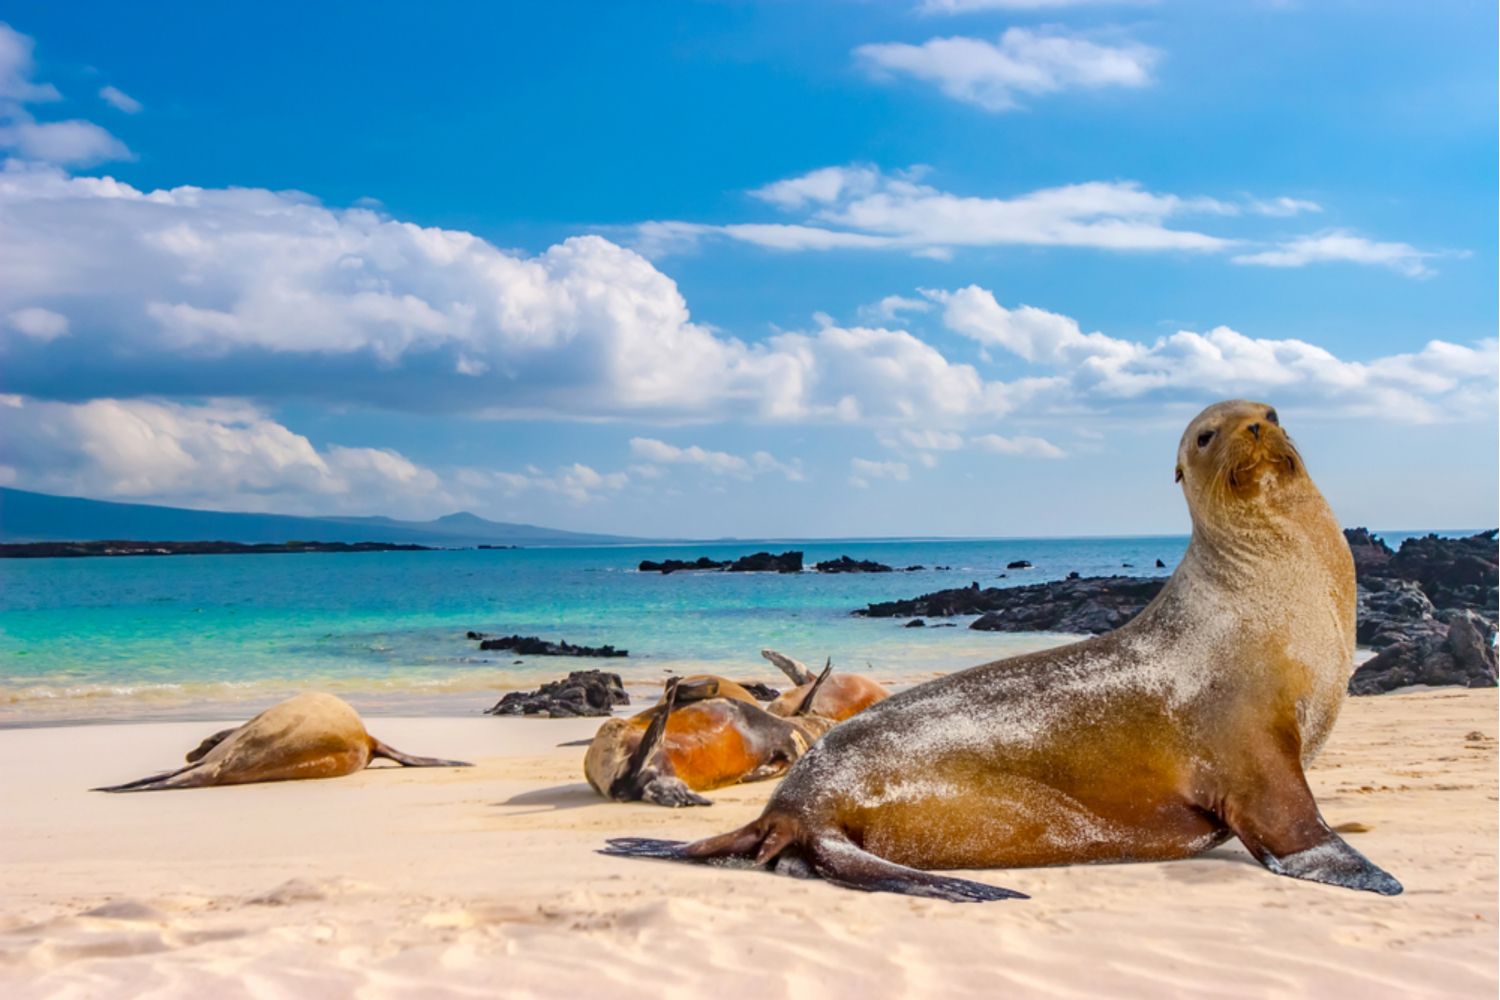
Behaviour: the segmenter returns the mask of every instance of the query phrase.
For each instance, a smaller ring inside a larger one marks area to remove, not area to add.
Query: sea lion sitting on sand
[[[1155,600],[1130,623],[1102,637],[967,669],[904,691],[835,728],[792,768],[758,819],[740,830],[694,843],[632,839],[611,841],[606,853],[702,861],[736,859],[817,876],[846,887],[967,901],[1017,897],[1019,893],[918,869],[1005,867],[1187,858],[1236,835],[1259,862],[1276,874],[1386,894],[1400,893],[1401,885],[1342,840],[1321,818],[1302,770],[1327,739],[1345,695],[1354,652],[1355,586],[1352,557],[1335,519],[1269,405],[1236,400],[1211,406],[1190,423],[1179,445],[1176,472],[1188,502],[1194,533],[1182,562]]]
[[[115,786],[93,789],[110,792],[143,791],[288,780],[339,777],[365,768],[373,758],[386,758],[411,767],[470,767],[466,762],[405,755],[369,735],[356,711],[342,699],[326,693],[303,693],[271,707],[240,726],[213,734],[187,755],[188,767]]]
[[[831,676],[822,685],[809,710],[810,714],[841,722],[890,696],[889,690],[873,678],[841,671]],[[817,677],[803,664],[774,650],[762,649],[761,655],[782,670],[797,686],[781,694],[766,706],[767,712],[784,717],[792,715],[804,701]]]
[[[669,680],[661,703],[633,717],[605,721],[588,747],[584,763],[586,780],[600,794],[619,801],[641,800],[669,807],[712,804],[696,792],[780,775],[835,723],[807,712],[820,686],[830,676],[831,664],[806,694],[792,716],[784,718],[768,713],[749,696],[737,697],[735,682],[711,676]]]

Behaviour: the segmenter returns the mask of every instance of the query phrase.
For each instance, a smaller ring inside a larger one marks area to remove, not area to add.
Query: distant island
[[[432,547],[413,544],[374,542],[338,542],[294,541],[278,543],[243,543],[224,541],[152,541],[110,540],[106,541],[72,541],[17,543],[0,543],[0,558],[51,558],[236,554],[258,554],[336,552],[434,551]]]
[[[66,497],[0,487],[0,542],[14,543],[99,541],[117,545],[122,539],[143,546],[155,539],[172,539],[183,542],[291,545],[291,540],[322,543],[380,544],[439,548],[539,546],[580,546],[637,542],[644,539],[569,531],[519,523],[492,521],[465,511],[426,521],[406,521],[385,517],[322,517],[200,510]]]

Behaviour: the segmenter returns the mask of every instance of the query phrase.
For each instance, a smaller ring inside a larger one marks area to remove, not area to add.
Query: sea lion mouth
[[[1236,446],[1228,450],[1223,465],[1222,481],[1229,491],[1241,498],[1248,498],[1257,494],[1268,481],[1279,483],[1297,476],[1302,469],[1300,454],[1287,436],[1278,429],[1268,429],[1257,435],[1248,435],[1236,442]]]

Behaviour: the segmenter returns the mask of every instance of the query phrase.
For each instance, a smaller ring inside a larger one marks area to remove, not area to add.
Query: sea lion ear
[[[1181,466],[1177,466],[1175,470],[1174,482],[1181,482],[1183,479],[1183,471]]]

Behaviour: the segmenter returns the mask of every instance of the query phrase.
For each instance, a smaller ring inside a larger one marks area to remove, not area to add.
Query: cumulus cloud
[[[135,114],[143,110],[143,105],[139,101],[112,85],[106,85],[99,90],[99,96],[114,108],[127,114]]]
[[[1410,277],[1425,277],[1434,273],[1424,262],[1441,254],[1422,251],[1406,243],[1373,241],[1344,230],[1331,230],[1320,234],[1298,237],[1281,244],[1274,249],[1232,257],[1234,263],[1273,267],[1300,267],[1315,263],[1346,262],[1386,267]]]
[[[1085,332],[1073,318],[1031,307],[1005,308],[988,289],[970,286],[954,291],[930,291],[925,294],[943,306],[943,321],[949,329],[989,346],[997,347],[1053,372],[1032,383],[1036,405],[1118,406],[1137,399],[1203,401],[1229,396],[1256,395],[1304,404],[1309,409],[1382,417],[1403,422],[1424,422],[1471,417],[1493,411],[1498,376],[1496,341],[1492,339],[1465,346],[1434,339],[1419,351],[1362,361],[1340,359],[1325,349],[1298,339],[1252,338],[1222,325],[1204,333],[1182,331],[1145,343]]]
[[[0,244],[0,316],[43,302],[69,324],[70,336],[51,344],[6,342],[2,379],[7,390],[62,399],[128,392],[140,395],[229,395],[267,400],[295,398],[508,417],[874,422],[907,419],[916,414],[975,414],[1005,409],[1001,390],[905,330],[838,326],[824,317],[812,331],[783,333],[751,345],[694,322],[676,284],[640,255],[595,235],[570,239],[532,257],[505,252],[466,232],[419,227],[364,209],[331,209],[297,193],[191,187],[143,192],[109,178],[71,177],[56,169],[12,163],[0,175],[0,212],[8,238]]]
[[[865,320],[875,322],[897,322],[905,313],[924,313],[932,310],[932,303],[924,299],[892,295],[884,297],[877,302],[859,308],[858,313]]]
[[[851,473],[848,483],[857,488],[868,488],[872,479],[887,479],[897,481],[907,481],[910,477],[910,467],[904,462],[870,460],[856,457],[850,460]]]
[[[1112,87],[1139,88],[1151,83],[1151,72],[1160,55],[1156,50],[1136,43],[1109,45],[1055,31],[1043,32],[1013,26],[993,41],[968,37],[933,38],[921,44],[889,43],[864,45],[855,50],[856,56],[881,75],[905,75],[936,86],[947,96],[993,112],[1018,110],[1021,97],[1051,94],[1066,90]]]
[[[8,396],[0,400],[6,433],[0,441],[0,468],[13,485],[47,492],[160,502],[223,509],[275,510],[301,513],[427,511],[449,502],[437,475],[393,450],[332,445],[320,449],[253,406],[234,401],[197,405],[145,400],[96,399],[78,405]]]
[[[86,166],[108,161],[132,158],[129,149],[108,131],[90,122],[76,119],[52,122],[38,122],[27,106],[58,101],[62,96],[52,84],[34,82],[33,40],[0,22],[0,150],[10,151],[28,159],[72,166]]]
[[[681,447],[653,438],[636,437],[629,440],[632,455],[649,463],[690,465],[700,467],[716,475],[745,479],[767,472],[780,472],[788,481],[800,481],[804,479],[799,462],[783,463],[768,452],[761,450],[752,453],[748,458],[721,451],[708,450],[696,445]]]

